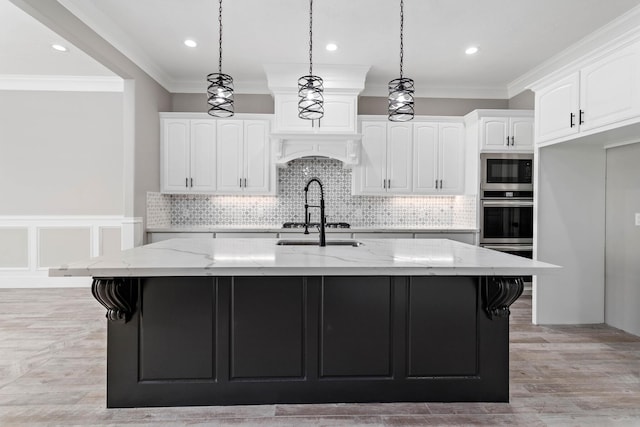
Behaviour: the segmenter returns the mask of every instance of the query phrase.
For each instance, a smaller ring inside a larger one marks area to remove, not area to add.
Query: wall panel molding
[[[143,218],[138,218],[119,216],[79,216],[71,215],[39,216],[0,216],[0,230],[28,230],[25,236],[26,242],[18,242],[27,246],[27,265],[23,267],[4,267],[0,258],[0,288],[29,287],[62,287],[91,286],[91,277],[48,277],[48,268],[40,265],[40,258],[44,251],[50,252],[64,249],[57,245],[46,247],[41,240],[42,230],[87,230],[87,241],[79,242],[82,246],[86,245],[90,257],[106,255],[119,249],[128,249],[142,244],[143,232]],[[10,250],[14,243],[0,241],[0,256]],[[116,244],[118,236],[113,234],[113,229],[119,229],[120,245]],[[58,260],[63,255],[57,254]],[[105,233],[106,229],[112,233]],[[107,243],[106,238],[111,238]]]

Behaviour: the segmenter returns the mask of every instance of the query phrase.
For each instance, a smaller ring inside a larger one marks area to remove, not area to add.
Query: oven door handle
[[[531,245],[516,245],[512,246],[506,245],[492,245],[482,244],[481,246],[488,249],[498,250],[519,251],[529,251],[533,250],[533,246]]]
[[[519,207],[517,206],[528,207],[533,206],[533,201],[508,200],[490,200],[492,201],[487,200],[483,200],[482,203],[483,206],[492,207],[500,207],[504,206],[513,207]]]

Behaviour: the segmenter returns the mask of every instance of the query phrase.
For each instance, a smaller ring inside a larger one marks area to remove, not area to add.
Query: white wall
[[[123,95],[117,92],[99,93],[78,92],[0,91],[0,208],[0,215],[123,215]]]
[[[640,336],[640,226],[635,225],[635,214],[640,212],[640,143],[607,150],[606,195],[606,280],[605,317],[606,323],[634,334]]]
[[[538,149],[536,155],[536,198],[534,232],[534,255],[539,260],[563,266],[557,273],[536,277],[533,287],[533,321],[537,324],[580,324],[604,322],[604,253],[605,211],[605,177],[606,153],[602,147],[582,144],[578,141],[555,145]]]

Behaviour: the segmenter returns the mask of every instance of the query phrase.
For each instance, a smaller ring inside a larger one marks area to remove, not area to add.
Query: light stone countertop
[[[168,227],[148,227],[145,232],[169,233],[174,232],[178,233],[217,232],[235,232],[239,233],[248,232],[295,233],[300,233],[304,230],[300,228],[264,227],[257,227],[253,226],[241,227],[236,226],[226,227],[215,226],[213,227],[199,227],[195,226],[187,227],[172,226]],[[330,233],[400,233],[404,232],[409,233],[478,233],[480,229],[474,228],[408,228],[393,227],[371,228],[352,227],[343,229],[335,228],[327,228],[325,232]],[[314,227],[309,227],[310,232],[317,231]]]
[[[49,276],[137,277],[186,276],[249,276],[380,275],[416,276],[435,275],[470,276],[514,276],[540,274],[554,270],[557,266],[445,239],[358,239],[363,246],[276,246],[277,239],[258,239],[246,238],[230,239],[184,238],[172,239],[127,250],[115,256],[104,256],[49,269]]]

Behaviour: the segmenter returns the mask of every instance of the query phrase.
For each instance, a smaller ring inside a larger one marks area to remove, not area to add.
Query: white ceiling
[[[505,97],[510,83],[602,26],[640,4],[638,0],[405,0],[404,74],[416,81],[417,96]],[[217,0],[58,0],[65,6],[172,92],[205,92],[205,75],[217,71]],[[267,93],[263,64],[292,63],[303,64],[308,61],[308,0],[224,0],[223,5],[223,72],[233,75],[237,93]],[[388,81],[399,75],[399,0],[315,0],[314,5],[314,64],[350,64],[371,65],[364,94],[383,95]],[[43,26],[30,24],[24,16],[15,18],[15,7],[6,0],[0,0],[0,53],[9,60],[0,62],[0,74],[36,74],[109,75],[108,71],[93,63],[79,60],[73,50],[62,56],[48,48],[55,36]],[[480,46],[480,52],[474,56],[464,55],[464,49],[471,45]],[[185,48],[183,40],[190,37],[200,43],[196,49]],[[340,46],[336,52],[327,52],[324,47],[330,41]]]

